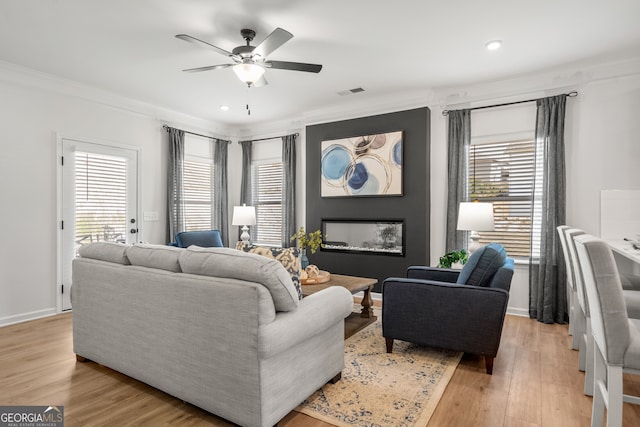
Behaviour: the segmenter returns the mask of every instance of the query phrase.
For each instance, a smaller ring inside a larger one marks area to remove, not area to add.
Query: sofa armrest
[[[407,270],[407,278],[414,279],[430,280],[433,281],[455,283],[461,271],[461,270],[422,266],[410,266]]]
[[[282,352],[302,341],[324,331],[331,326],[344,320],[353,310],[353,298],[350,292],[344,288],[336,286],[315,293],[303,299],[296,310],[289,312],[278,312],[275,321],[260,327],[258,349],[260,357],[266,359]]]

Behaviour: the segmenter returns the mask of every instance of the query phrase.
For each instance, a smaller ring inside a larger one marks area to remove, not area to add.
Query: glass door
[[[71,266],[72,261],[77,255],[81,246],[96,242],[135,243],[139,231],[137,217],[137,151],[135,150],[68,139],[62,139],[62,220],[60,226],[62,230],[62,287],[62,310],[70,310]]]

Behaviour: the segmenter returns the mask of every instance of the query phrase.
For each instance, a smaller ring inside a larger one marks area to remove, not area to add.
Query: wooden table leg
[[[364,290],[364,294],[361,302],[362,308],[360,316],[366,318],[370,318],[374,316],[373,307],[372,309],[373,303],[371,295],[371,291],[373,287],[373,284]]]

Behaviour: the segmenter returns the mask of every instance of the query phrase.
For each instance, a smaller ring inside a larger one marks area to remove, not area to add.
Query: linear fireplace
[[[399,256],[405,256],[405,233],[404,220],[400,219],[360,220],[348,219],[322,219],[323,244],[322,251],[358,253]]]

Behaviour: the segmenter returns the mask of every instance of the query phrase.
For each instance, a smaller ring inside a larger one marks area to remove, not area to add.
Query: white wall
[[[567,99],[565,131],[567,194],[567,223],[583,229],[592,234],[599,235],[600,213],[600,191],[604,189],[640,189],[638,175],[640,156],[640,58],[582,69],[573,69],[541,74],[507,82],[441,90],[438,94],[442,102],[432,106],[432,143],[431,181],[432,185],[431,240],[432,265],[436,264],[445,247],[447,160],[446,140],[447,134],[446,118],[441,114],[443,109],[458,109],[554,95],[576,89],[580,94],[576,97]],[[528,267],[521,264],[517,266],[512,284],[508,312],[512,314],[528,315]],[[447,100],[455,100],[455,104],[447,105]],[[482,133],[491,132],[490,128],[483,128]]]
[[[160,219],[155,222],[141,222],[139,239],[154,243],[165,243],[165,202],[167,137],[161,125],[170,121],[169,113],[157,111],[143,114],[124,108],[116,108],[104,102],[96,102],[71,94],[78,88],[61,81],[51,81],[39,76],[26,77],[12,69],[5,70],[0,67],[0,130],[2,151],[0,157],[0,222],[3,226],[2,241],[0,248],[0,325],[55,313],[57,302],[56,288],[58,223],[57,218],[57,135],[138,147],[141,153],[139,219],[143,211],[157,211]],[[153,115],[165,115],[162,120]]]
[[[640,71],[633,74],[616,78],[604,79],[590,83],[581,88],[579,96],[575,99],[575,112],[572,126],[566,130],[572,137],[572,144],[567,150],[567,196],[567,222],[592,234],[600,235],[600,190],[640,190]]]
[[[254,129],[231,129],[150,106],[119,99],[104,93],[85,95],[86,90],[77,85],[39,76],[25,76],[22,70],[0,68],[0,130],[2,149],[0,157],[0,219],[5,228],[0,253],[0,325],[54,313],[55,309],[57,219],[56,214],[56,135],[106,141],[140,147],[142,159],[140,211],[158,211],[159,222],[142,224],[142,240],[164,244],[164,198],[167,138],[161,127],[163,123],[227,139],[226,135],[239,134],[252,138],[299,132],[298,180],[299,188],[305,188],[304,155],[305,151],[304,128],[306,124],[377,114],[428,105],[431,109],[431,262],[434,266],[444,249],[447,180],[446,163],[446,120],[441,114],[442,109],[492,104],[551,95],[574,89],[579,90],[579,97],[568,99],[566,128],[567,196],[567,222],[595,234],[599,233],[600,191],[604,189],[638,189],[638,164],[640,153],[640,57],[602,66],[573,67],[546,73],[540,73],[509,81],[401,95],[396,99],[384,99],[375,105],[369,100],[361,106],[342,107],[308,113],[304,116]],[[528,278],[526,266],[517,266],[509,304],[509,313],[527,314],[528,309]],[[229,150],[229,216],[239,197],[241,153],[239,145],[234,141]],[[298,197],[298,224],[304,224],[304,197]],[[231,236],[238,230],[231,226]]]

